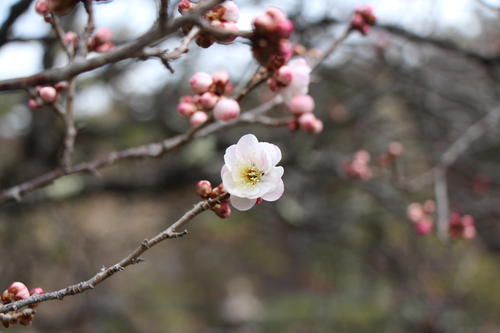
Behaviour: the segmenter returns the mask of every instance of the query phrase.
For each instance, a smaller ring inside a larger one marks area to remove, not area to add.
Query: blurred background
[[[475,216],[478,235],[474,240],[441,242],[436,236],[419,237],[406,216],[407,204],[434,198],[432,182],[417,187],[407,185],[433,168],[449,145],[461,137],[467,128],[498,107],[500,75],[500,1],[486,0],[259,1],[237,0],[241,11],[240,28],[249,30],[252,18],[271,4],[285,10],[297,26],[293,42],[323,51],[345,28],[355,7],[367,3],[373,5],[380,24],[365,39],[354,33],[314,75],[310,91],[316,102],[316,113],[326,125],[321,135],[244,125],[197,141],[158,160],[125,162],[103,170],[100,177],[83,174],[69,176],[0,209],[0,287],[18,281],[52,291],[91,277],[101,266],[113,264],[144,240],[162,230],[198,201],[193,185],[202,178],[219,183],[224,150],[245,133],[255,133],[260,140],[276,143],[283,152],[285,195],[275,203],[265,202],[246,213],[234,211],[230,219],[221,220],[209,211],[195,219],[186,238],[166,241],[146,254],[144,263],[131,267],[85,294],[41,305],[32,327],[13,327],[10,331],[63,332],[500,332],[500,224],[499,171],[500,149],[496,124],[466,151],[447,172],[451,209]],[[179,96],[190,93],[188,81],[193,72],[226,69],[237,86],[257,69],[248,44],[240,40],[229,46],[215,45],[206,50],[193,46],[188,54],[172,64],[176,74],[170,74],[158,60],[124,61],[80,76],[76,104],[78,135],[74,161],[87,161],[115,150],[160,140],[186,131],[189,123],[175,112]],[[5,189],[56,168],[64,131],[60,120],[48,110],[29,111],[26,92],[1,92],[0,97],[0,188]],[[29,75],[46,68],[65,65],[65,59],[50,29],[30,5],[7,32],[0,29],[0,79]],[[116,0],[95,5],[97,27],[110,27],[117,45],[141,35],[156,18],[156,1]],[[375,176],[370,182],[347,179],[341,167],[360,148],[372,153]],[[403,143],[404,152],[397,162],[396,171],[377,166],[377,159],[394,140]],[[86,18],[81,8],[61,21],[66,30],[81,31]],[[243,110],[259,105],[267,93],[263,86],[243,102]],[[5,21],[17,0],[0,1],[0,27]],[[177,35],[163,45],[174,48],[181,36]],[[178,15],[173,0],[172,15]]]

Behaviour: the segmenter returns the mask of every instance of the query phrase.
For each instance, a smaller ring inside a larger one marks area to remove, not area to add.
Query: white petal
[[[282,195],[284,191],[284,184],[282,180],[280,178],[279,182],[275,188],[271,191],[262,196],[262,200],[263,199],[267,201],[275,201],[279,199]]]
[[[257,150],[258,145],[258,141],[256,137],[252,134],[249,134],[242,136],[239,140],[236,146],[237,146],[237,153],[239,158],[247,160],[255,154]]]
[[[254,206],[256,202],[256,199],[251,199],[238,197],[231,194],[230,199],[231,205],[235,208],[241,211],[245,211],[248,210]]]
[[[233,177],[231,172],[225,164],[221,170],[221,176],[223,184],[225,189],[230,193],[234,192],[237,187],[233,179]]]
[[[237,152],[236,145],[232,145],[226,149],[224,156],[224,160],[226,165],[229,170],[233,170],[234,166],[236,166],[238,162]]]
[[[271,166],[275,166],[281,159],[282,155],[281,151],[278,146],[265,142],[260,142],[259,145],[263,147],[267,154],[270,160]]]

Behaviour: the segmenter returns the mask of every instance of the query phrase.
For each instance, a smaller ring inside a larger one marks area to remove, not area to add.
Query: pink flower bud
[[[185,102],[181,102],[178,106],[177,111],[182,115],[188,117],[192,116],[197,110],[197,106],[192,103]]]
[[[240,107],[237,101],[233,99],[227,98],[221,98],[215,106],[213,111],[215,119],[223,121],[228,121],[234,119],[238,117],[240,113]]]
[[[210,182],[206,180],[200,180],[196,185],[196,191],[199,196],[203,198],[208,198],[210,195],[212,191],[212,186]]]
[[[239,18],[239,9],[235,2],[233,1],[225,1],[221,6],[223,10],[223,12],[221,16],[221,20],[229,22],[237,22]]]
[[[323,123],[320,119],[316,118],[315,123],[314,121],[313,127],[311,132],[314,134],[318,134],[322,132],[324,127]],[[371,174],[370,177],[371,179]]]
[[[33,98],[32,98],[28,100],[28,107],[34,110],[37,109],[38,109],[42,106]]]
[[[181,0],[178,5],[178,11],[182,14],[183,14],[187,11],[195,7],[195,4],[187,0]]]
[[[64,36],[64,40],[65,44],[69,46],[71,45],[76,48],[78,45],[78,36],[75,32],[69,31]]]
[[[292,22],[289,20],[286,20],[282,21],[277,24],[276,31],[277,35],[278,35],[283,38],[288,38],[291,34],[293,32],[294,28],[293,22]]]
[[[315,126],[316,118],[313,113],[304,113],[306,114],[302,114],[298,119],[298,122],[300,126],[300,128],[306,131],[311,132],[312,132]]]
[[[7,291],[10,296],[10,301],[15,301],[28,298],[30,295],[28,289],[23,283],[19,282],[14,282],[8,287]]]
[[[226,85],[229,81],[229,76],[226,70],[220,70],[212,74],[212,78],[214,83],[217,84]]]
[[[205,123],[208,119],[209,118],[207,114],[205,112],[201,111],[196,111],[190,118],[190,124],[192,127],[196,127],[200,126]]]
[[[312,112],[315,106],[315,103],[313,99],[310,95],[298,95],[300,96],[295,96],[292,100],[289,107],[290,107],[291,112],[296,115],[299,115]]]
[[[368,151],[364,150],[359,150],[355,152],[354,157],[355,160],[358,160],[364,163],[368,163],[371,159],[370,153]]]
[[[389,144],[388,150],[388,154],[393,157],[399,157],[403,152],[403,145],[399,142],[393,142]]]
[[[206,92],[201,96],[200,101],[201,104],[204,108],[208,109],[212,109],[215,105],[220,97],[211,92]]]
[[[198,94],[202,94],[208,91],[213,82],[212,78],[209,74],[202,72],[197,72],[191,77],[190,82],[191,87],[194,92]]]
[[[54,87],[48,86],[46,86],[39,89],[39,95],[42,100],[46,103],[52,103],[56,101],[58,94],[57,96],[57,91]]]
[[[276,73],[276,79],[282,86],[286,86],[292,81],[293,75],[293,69],[288,66],[283,66],[279,68],[279,69]]]
[[[431,233],[432,231],[433,226],[433,222],[430,220],[425,218],[421,220],[415,225],[415,226],[417,233],[422,236],[425,236]]]
[[[36,12],[41,15],[44,16],[48,15],[49,14],[48,1],[49,0],[38,0],[36,3],[35,8]]]
[[[226,219],[224,218],[229,218],[231,214],[231,208],[227,202],[223,202],[223,203],[215,205],[213,208],[213,210],[216,214],[218,216],[221,218]]]
[[[111,41],[112,37],[112,32],[110,29],[106,28],[99,28],[95,33],[94,38],[97,44],[103,44]]]
[[[419,203],[412,203],[408,206],[407,211],[407,215],[410,220],[415,223],[418,223],[424,216],[424,212],[421,204]]]
[[[476,237],[476,231],[475,226],[465,226],[464,229],[463,236],[464,238],[469,240],[472,239]]]

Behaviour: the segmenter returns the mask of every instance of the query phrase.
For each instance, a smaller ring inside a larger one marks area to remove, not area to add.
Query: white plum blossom
[[[281,160],[282,155],[280,150],[276,145],[265,142],[259,142],[253,134],[247,134],[240,138],[238,143],[227,148],[224,157],[225,164],[221,171],[221,176],[224,188],[230,195],[230,202],[237,209],[242,211],[247,210],[254,206],[257,200],[260,198],[267,201],[274,201],[279,199],[282,195],[284,191],[284,186],[282,178],[284,171],[283,167],[275,165]]]
[[[285,69],[283,69],[284,65],[281,70],[285,70],[290,72],[291,76],[291,80],[289,84],[285,87],[280,90],[280,93],[284,100],[287,105],[291,104],[293,98],[297,96],[306,95],[308,91],[310,81],[310,77],[311,69],[307,61],[303,58],[297,58],[288,62]]]

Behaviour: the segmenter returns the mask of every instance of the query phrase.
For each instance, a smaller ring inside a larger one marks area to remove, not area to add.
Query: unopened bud
[[[112,32],[110,29],[106,28],[99,28],[95,33],[94,38],[97,44],[103,44],[111,41],[112,37]]]
[[[30,296],[37,295],[41,295],[45,293],[43,289],[39,287],[35,288],[30,291]],[[39,304],[37,303],[30,305],[31,308],[33,308],[37,306]]]
[[[213,108],[217,102],[219,98],[217,95],[211,92],[206,92],[201,96],[200,101],[200,102],[204,108],[209,109],[209,110]]]
[[[43,16],[45,16],[49,14],[48,0],[38,0],[35,5],[35,9],[37,13]]]
[[[196,191],[199,196],[203,198],[208,198],[210,195],[212,191],[212,187],[211,183],[207,180],[200,180],[196,185]]]
[[[212,84],[213,83],[212,76],[206,73],[202,72],[197,72],[191,77],[190,82],[191,87],[194,92],[198,94],[202,94],[208,91],[208,90]]]
[[[303,114],[312,112],[315,106],[315,103],[313,99],[310,95],[298,95],[300,96],[295,96],[292,100],[290,104],[290,109],[293,114],[297,115],[301,115]]]
[[[231,209],[230,205],[226,202],[222,202],[224,203],[216,204],[213,208],[213,210],[216,214],[218,216],[221,218],[226,219],[224,218],[229,218],[231,214]]]
[[[240,111],[240,107],[237,101],[233,99],[227,98],[221,98],[215,106],[213,111],[215,119],[223,121],[227,121],[238,118]]]
[[[48,86],[47,86],[39,89],[39,92],[38,92],[41,99],[46,103],[52,103],[56,101],[57,97],[57,91],[54,87]]]
[[[190,120],[190,125],[193,127],[198,127],[205,123],[208,119],[209,118],[207,114],[205,112],[201,111],[196,111],[195,113],[191,115]]]
[[[42,106],[35,100],[37,99],[32,98],[28,100],[28,107],[33,110],[39,109]]]
[[[182,102],[178,105],[177,109],[180,114],[184,116],[189,117],[193,115],[197,110],[197,108],[195,104],[186,102]]]

